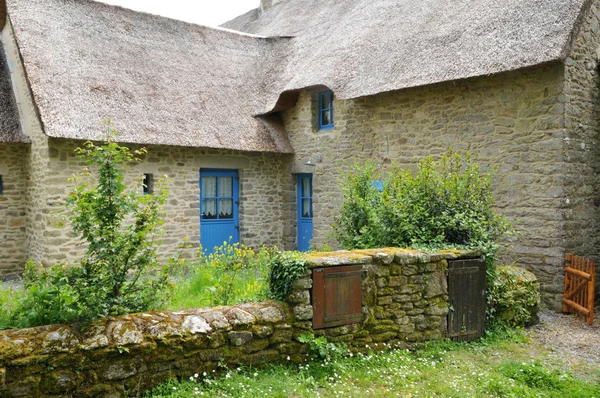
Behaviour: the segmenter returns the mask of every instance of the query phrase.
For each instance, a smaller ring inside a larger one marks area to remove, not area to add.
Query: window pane
[[[303,178],[301,179],[302,183],[302,197],[309,197],[311,196],[310,189],[310,178]]]
[[[216,177],[203,177],[202,180],[202,196],[205,197],[213,197],[217,196],[216,193]]]
[[[221,197],[233,197],[233,177],[220,177],[219,180],[219,192],[218,196]]]
[[[302,212],[302,217],[308,217],[308,218],[312,217],[312,200],[309,198],[302,200],[302,209],[301,214]]]
[[[217,218],[216,209],[216,199],[203,199],[202,202],[202,215],[201,215],[203,219],[213,219]]]
[[[328,111],[322,111],[321,113],[322,117],[321,121],[321,125],[326,126],[324,125],[329,125],[331,124],[330,111],[326,110]]]
[[[332,94],[333,93],[330,92],[322,94],[322,108],[324,109],[332,107],[331,106],[332,98]]]
[[[231,199],[220,199],[219,202],[219,218],[222,219],[229,219],[233,218],[233,200]]]

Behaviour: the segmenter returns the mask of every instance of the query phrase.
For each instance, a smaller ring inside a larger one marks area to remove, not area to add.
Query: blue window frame
[[[334,115],[333,100],[333,91],[327,91],[319,94],[319,129],[323,130],[330,129],[334,128],[334,123],[333,119]]]
[[[4,176],[0,175],[0,195],[4,194],[3,193],[3,177]]]

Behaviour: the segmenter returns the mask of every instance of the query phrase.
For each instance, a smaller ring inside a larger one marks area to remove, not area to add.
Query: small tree
[[[32,262],[28,264],[25,275],[25,286],[28,293],[23,300],[21,327],[47,323],[90,320],[106,316],[147,310],[160,307],[168,298],[168,293],[171,289],[170,275],[176,260],[162,266],[158,261],[156,251],[163,233],[161,213],[168,194],[162,182],[154,195],[142,195],[126,188],[122,169],[128,163],[138,161],[140,156],[147,152],[143,149],[133,151],[115,142],[116,131],[110,126],[107,141],[99,145],[89,142],[76,149],[77,156],[86,160],[86,166],[80,177],[72,179],[78,183],[69,195],[67,205],[71,212],[70,219],[74,232],[87,242],[87,250],[78,266],[59,265],[46,270],[37,268]]]

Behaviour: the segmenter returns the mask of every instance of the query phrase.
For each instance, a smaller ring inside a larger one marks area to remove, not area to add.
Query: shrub
[[[335,217],[333,226],[336,237],[344,249],[362,249],[380,247],[412,247],[424,249],[467,248],[481,250],[487,263],[488,304],[494,301],[493,281],[496,277],[494,264],[500,245],[500,240],[511,233],[510,223],[493,209],[495,201],[491,193],[492,172],[482,172],[469,153],[464,156],[450,149],[436,162],[431,156],[421,161],[415,175],[409,170],[401,170],[396,167],[388,174],[381,174],[373,162],[355,165],[347,175],[343,188],[344,197],[339,215]],[[383,189],[380,193],[373,184],[374,180],[384,180]],[[489,305],[489,316],[495,310]]]
[[[280,252],[272,258],[270,266],[271,270],[269,276],[269,289],[268,296],[273,299],[285,301],[291,290],[292,284],[306,273],[307,269],[306,260],[297,252]]]
[[[132,151],[115,143],[116,132],[109,127],[110,135],[106,142],[98,146],[91,142],[76,150],[78,156],[85,159],[87,165],[80,178],[74,179],[77,184],[70,194],[68,204],[73,231],[87,241],[87,251],[77,266],[58,265],[49,269],[40,268],[29,261],[24,279],[26,290],[19,309],[15,315],[15,322],[20,326],[32,326],[49,323],[79,321],[87,321],[106,316],[142,311],[161,307],[167,298],[172,285],[170,276],[176,260],[162,266],[157,260],[156,251],[160,244],[162,219],[161,212],[167,197],[164,181],[159,182],[155,195],[139,195],[132,191],[126,191],[122,169],[128,162],[138,161],[138,156],[144,154],[145,150]],[[92,174],[91,170],[95,171],[96,183],[92,185]]]
[[[495,301],[493,305],[496,311],[496,317],[498,321],[510,327],[521,327],[529,325],[536,322],[540,304],[540,296],[538,283],[534,275],[530,272],[518,267],[508,266],[498,267],[498,277],[495,282],[494,286],[496,290],[494,295]]]

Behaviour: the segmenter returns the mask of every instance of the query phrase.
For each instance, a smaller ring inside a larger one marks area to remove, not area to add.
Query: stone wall
[[[566,251],[581,256],[592,257],[596,263],[600,264],[600,149],[598,144],[600,124],[599,99],[600,79],[598,62],[600,58],[600,1],[594,0],[582,16],[582,26],[575,36],[573,50],[565,62],[564,70],[565,76],[565,110],[567,134],[563,141],[565,170],[563,179],[566,189],[564,201],[564,225]],[[556,297],[561,296],[563,287],[563,274],[558,272],[555,276]],[[600,280],[597,286],[600,294]]]
[[[169,193],[168,201],[165,207],[165,235],[160,253],[163,258],[181,251],[178,247],[186,237],[195,248],[200,242],[200,204],[199,177],[201,168],[221,168],[238,170],[240,179],[240,228],[241,242],[251,247],[278,246],[282,240],[283,232],[281,179],[285,156],[277,154],[246,153],[235,151],[159,146],[146,146],[148,152],[139,163],[134,163],[126,172],[126,184],[142,193],[142,175],[146,173],[152,174],[155,180],[167,175],[171,181],[167,186]],[[62,139],[49,139],[49,162],[47,183],[48,195],[46,225],[45,256],[43,262],[47,264],[76,260],[83,250],[77,239],[72,236],[70,227],[66,220],[65,199],[75,183],[66,181],[80,172],[84,162],[75,156],[74,148],[83,143]],[[183,252],[184,256],[189,258],[195,252],[194,248]]]
[[[373,160],[384,170],[389,170],[394,164],[415,169],[418,161],[429,155],[438,156],[451,147],[461,152],[470,151],[477,156],[485,169],[493,165],[497,170],[493,188],[498,210],[510,218],[522,235],[511,247],[511,252],[504,255],[507,261],[515,261],[536,273],[551,305],[557,307],[559,303],[553,294],[557,292],[565,247],[564,231],[565,175],[564,143],[567,136],[565,128],[564,69],[561,64],[551,64],[492,76],[438,84],[349,100],[335,100],[334,130],[316,131],[312,128],[311,94],[308,90],[301,93],[296,105],[284,113],[284,121],[297,154],[292,169],[299,168],[304,160],[320,156],[322,161],[309,170],[305,167],[300,171],[313,173],[314,187],[314,244],[317,248],[326,245],[337,247],[331,233],[331,223],[341,201],[340,182],[349,165],[356,161]],[[581,158],[589,154],[578,145],[572,149]],[[286,237],[287,242],[295,241],[295,226],[290,229],[293,235]],[[288,211],[287,218],[296,220],[294,211]],[[292,186],[286,197],[291,197]]]
[[[452,251],[430,254],[398,249],[378,249],[366,251],[317,253],[306,255],[310,268],[360,264],[367,273],[362,284],[362,293],[364,320],[356,324],[312,331],[311,278],[297,280],[289,297],[289,305],[272,302],[252,303],[234,306],[178,311],[160,311],[104,319],[82,328],[72,325],[57,325],[15,330],[0,331],[0,397],[57,397],[61,396],[102,397],[135,396],[169,378],[176,377],[188,378],[193,375],[217,370],[220,364],[261,366],[267,363],[288,362],[302,363],[307,359],[304,346],[298,342],[298,337],[308,332],[327,336],[328,340],[345,342],[353,351],[378,351],[390,346],[408,347],[417,342],[442,338],[446,332],[446,315],[448,311],[446,272],[448,259],[474,257],[477,253]]]
[[[0,143],[0,176],[2,176],[3,190],[0,196],[0,257],[2,261],[0,268],[0,276],[19,272],[26,259],[26,247],[24,243],[26,239],[26,200],[27,178],[25,171],[25,159],[30,146],[23,144],[6,144]]]

